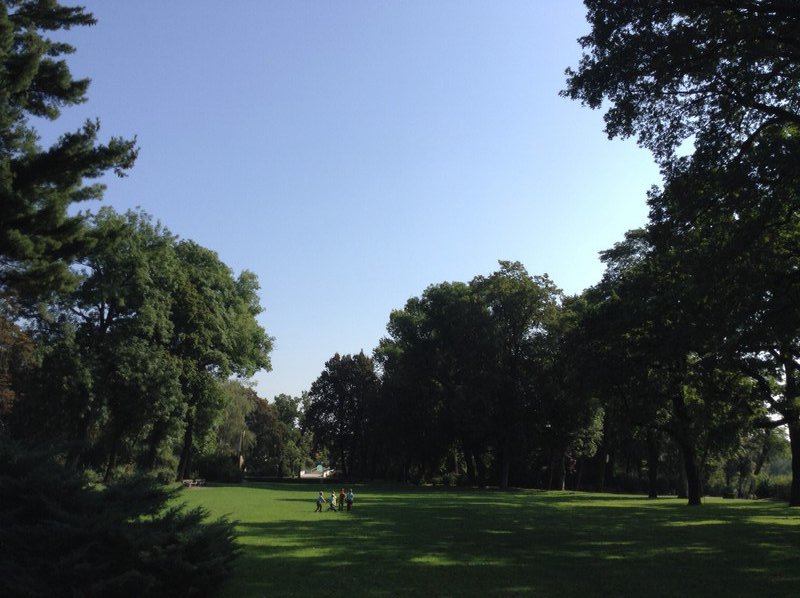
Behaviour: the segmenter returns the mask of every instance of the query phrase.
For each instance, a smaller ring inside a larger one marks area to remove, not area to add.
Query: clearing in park
[[[465,489],[406,488],[378,485],[354,485],[356,499],[353,512],[315,512],[315,500],[321,488],[326,498],[340,486],[250,483],[239,486],[215,486],[186,490],[181,498],[191,505],[203,505],[215,516],[227,515],[236,521],[242,551],[233,576],[222,588],[221,595],[240,598],[252,596],[394,596],[413,595],[468,596],[522,594],[549,596],[797,596],[800,589],[800,511],[776,502],[708,499],[699,507],[687,507],[684,500],[669,498],[652,500],[639,496],[522,490],[504,491]]]

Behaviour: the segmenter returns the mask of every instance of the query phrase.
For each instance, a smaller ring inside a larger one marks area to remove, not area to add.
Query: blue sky
[[[645,192],[660,179],[650,155],[630,141],[609,141],[603,132],[602,114],[557,96],[564,85],[564,68],[576,65],[581,53],[576,39],[588,30],[581,1],[472,1],[378,0],[350,1],[137,1],[83,0],[100,23],[71,31],[65,36],[79,51],[69,59],[74,75],[92,78],[88,103],[66,110],[55,126],[42,128],[43,137],[75,128],[86,118],[100,118],[103,135],[137,136],[142,151],[134,169],[126,179],[110,179],[105,202],[120,210],[141,206],[175,233],[212,249],[237,272],[247,268],[259,275],[264,312],[259,320],[276,340],[272,372],[255,375],[260,396],[306,391],[334,353],[371,352],[384,332],[390,312],[432,284],[492,273],[499,259],[520,260],[532,274],[548,273],[563,290],[574,294],[596,282],[604,270],[596,255],[646,220]]]

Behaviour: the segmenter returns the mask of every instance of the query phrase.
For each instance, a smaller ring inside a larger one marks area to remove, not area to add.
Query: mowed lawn
[[[239,598],[254,596],[393,596],[412,595],[467,596],[526,594],[552,596],[800,596],[800,511],[774,502],[706,499],[704,506],[688,508],[683,500],[587,493],[458,489],[404,488],[376,485],[355,485],[356,503],[352,513],[315,512],[314,500],[321,488],[329,498],[332,485],[249,484],[184,490],[186,504],[205,506],[214,516],[227,515],[238,522],[242,552],[233,577],[222,587],[221,595]]]

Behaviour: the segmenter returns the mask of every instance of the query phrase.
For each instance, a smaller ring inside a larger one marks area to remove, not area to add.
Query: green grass
[[[566,492],[412,489],[375,485],[355,487],[356,501],[353,513],[314,512],[314,499],[321,488],[328,498],[331,486],[264,484],[187,489],[182,495],[190,505],[204,505],[215,516],[226,514],[237,520],[242,550],[234,576],[222,588],[222,596],[241,598],[253,596],[388,596],[411,595],[468,596],[522,594],[560,596],[800,596],[800,511],[772,502],[707,499],[702,507],[687,508],[684,500]]]

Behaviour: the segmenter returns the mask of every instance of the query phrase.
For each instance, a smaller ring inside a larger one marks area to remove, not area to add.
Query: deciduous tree
[[[221,381],[234,374],[246,377],[261,369],[270,369],[269,353],[272,347],[272,340],[258,323],[256,317],[261,310],[257,293],[258,287],[256,276],[246,270],[237,278],[215,253],[190,241],[181,241],[175,248],[181,275],[178,281],[172,315],[173,334],[169,351],[180,360],[180,379],[186,407],[183,445],[177,474],[178,480],[184,477],[190,469],[194,441],[210,430],[224,402],[224,395],[220,387]]]
[[[379,381],[375,372],[373,360],[362,352],[358,354],[341,356],[336,354],[326,362],[324,370],[312,385],[309,394],[311,400],[306,416],[306,425],[314,433],[315,442],[330,449],[346,476],[363,473],[367,466],[370,421],[368,416],[379,392]]]
[[[567,87],[562,94],[598,109],[608,100],[605,119],[608,136],[636,136],[663,165],[674,160],[676,148],[692,137],[700,155],[720,165],[753,146],[765,135],[788,128],[800,128],[800,12],[794,3],[780,0],[585,0],[591,32],[578,40],[585,51],[577,70],[567,69]],[[797,137],[783,140],[797,150]]]

